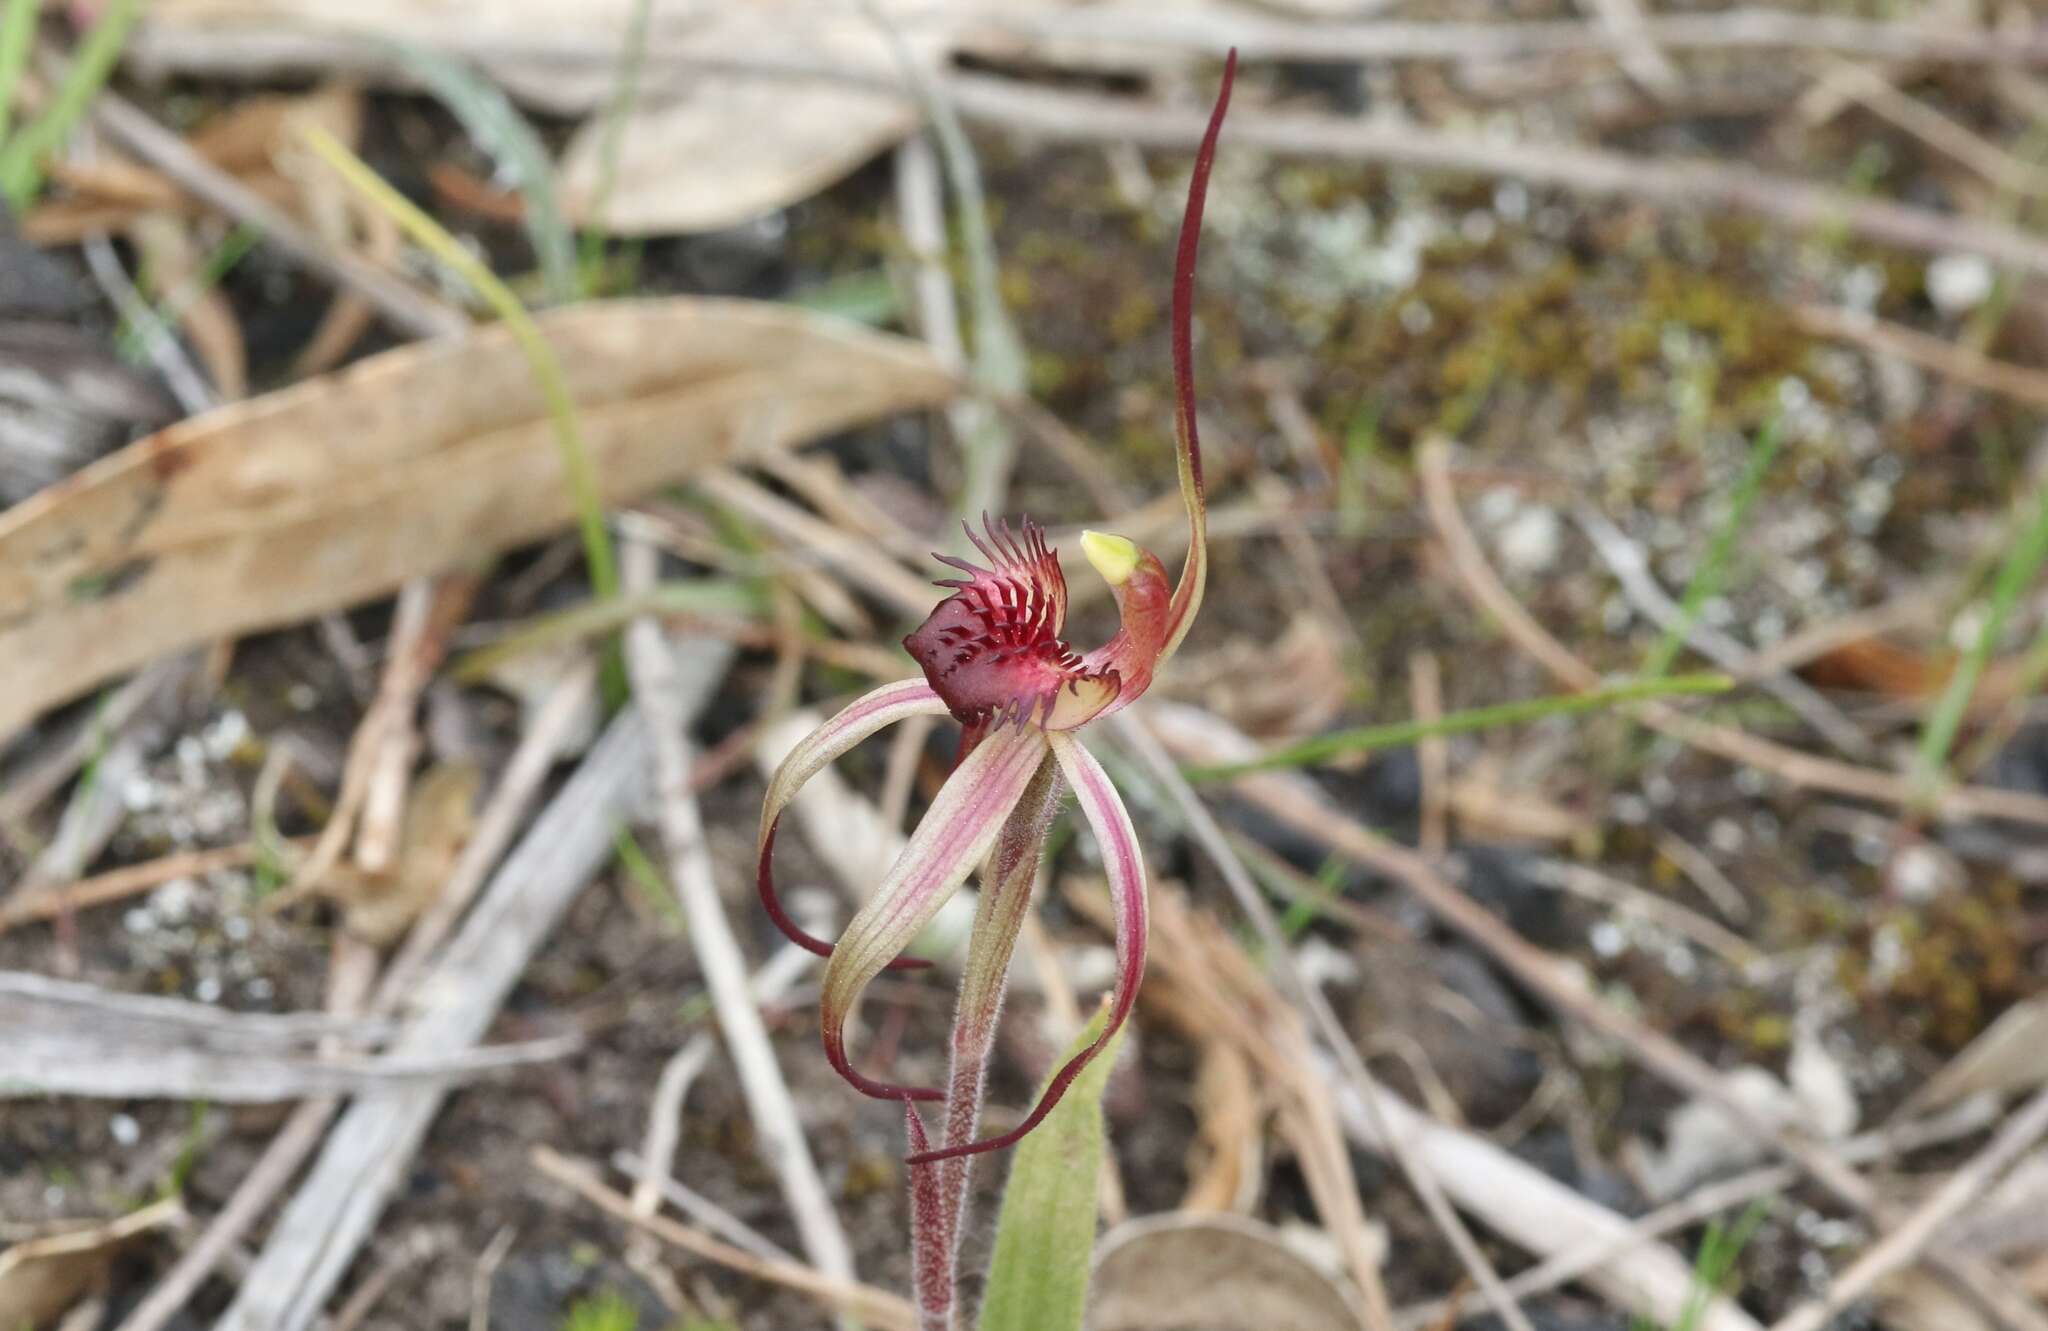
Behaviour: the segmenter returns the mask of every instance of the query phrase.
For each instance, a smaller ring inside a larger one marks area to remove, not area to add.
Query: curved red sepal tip
[[[1133,984],[1127,994],[1121,994],[1100,1036],[1084,1050],[1069,1060],[1050,1081],[1036,1106],[1018,1126],[1001,1135],[958,1146],[914,1153],[906,1157],[906,1165],[918,1166],[1005,1149],[1014,1145],[1036,1128],[1058,1104],[1072,1083],[1120,1029],[1134,1004],[1136,988]],[[1137,961],[1142,970],[1142,954]]]
[[[1203,487],[1203,475],[1195,413],[1196,405],[1192,355],[1192,306],[1203,211],[1218,138],[1229,104],[1237,66],[1237,51],[1232,47],[1226,59],[1218,97],[1196,156],[1172,274],[1170,337],[1178,419],[1185,432],[1190,468],[1198,492]]]
[[[853,1067],[845,1052],[843,1041],[835,1039],[828,1034],[823,1041],[828,1060],[843,1079],[863,1094],[875,1099],[908,1103],[917,1101],[930,1102],[942,1101],[945,1097],[943,1092],[937,1088],[915,1087],[877,1081],[866,1076]]]
[[[770,826],[764,839],[757,867],[757,891],[766,914],[790,942],[818,956],[829,957],[833,951],[833,945],[811,934],[795,922],[782,907],[773,880],[772,860],[774,844],[780,821],[778,817]],[[930,960],[908,957],[899,957],[892,960],[885,968],[898,971],[926,969],[935,964]]]

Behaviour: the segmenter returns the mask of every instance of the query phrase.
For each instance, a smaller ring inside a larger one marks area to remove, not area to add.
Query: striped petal
[[[967,876],[990,853],[1008,817],[1026,791],[1046,751],[1046,734],[1030,727],[1006,727],[990,733],[955,767],[874,895],[848,925],[832,954],[824,975],[822,1034],[828,1058],[850,1083],[872,1097],[886,1099],[943,1099],[942,1093],[875,1082],[854,1070],[846,1055],[843,1031],[868,983],[909,945]]]
[[[1047,739],[1094,833],[1107,870],[1116,920],[1117,976],[1108,1018],[1099,1037],[1058,1071],[1029,1115],[1011,1132],[969,1144],[909,1156],[908,1163],[914,1167],[942,1160],[1007,1148],[1034,1129],[1058,1103],[1071,1083],[1118,1031],[1133,1007],[1145,964],[1148,913],[1145,871],[1136,833],[1125,806],[1101,764],[1072,736],[1056,732]]]
[[[832,956],[833,946],[802,929],[784,911],[774,886],[772,867],[774,844],[780,816],[799,791],[819,770],[886,726],[917,715],[944,715],[948,708],[925,682],[919,678],[883,686],[856,700],[797,744],[782,762],[771,780],[763,808],[757,850],[757,888],[767,915],[792,942],[820,956]],[[930,963],[906,957],[893,966],[897,969],[920,968]]]

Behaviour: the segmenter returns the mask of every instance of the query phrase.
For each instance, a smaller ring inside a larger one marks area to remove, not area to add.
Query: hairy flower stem
[[[909,1166],[913,1278],[920,1331],[954,1331],[955,1275],[955,1234],[949,1233],[940,1186],[941,1163]],[[929,1149],[929,1140],[915,1103],[905,1102],[907,1140],[913,1155]]]
[[[981,892],[956,1009],[943,1140],[945,1146],[965,1145],[975,1140],[988,1065],[1014,947],[1029,904],[1046,839],[1065,788],[1056,762],[1048,753],[1007,821],[984,869]],[[971,1159],[959,1157],[912,1167],[912,1239],[922,1331],[951,1331],[955,1272]],[[923,1127],[913,1113],[912,1154],[927,1150]]]

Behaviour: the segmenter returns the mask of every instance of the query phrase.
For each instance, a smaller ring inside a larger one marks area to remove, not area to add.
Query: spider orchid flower
[[[949,1100],[945,1142],[934,1150],[915,1133],[913,1167],[1009,1146],[1039,1124],[1085,1065],[1105,1046],[1132,1009],[1146,957],[1146,878],[1134,825],[1108,775],[1079,739],[1081,728],[1134,702],[1185,637],[1202,599],[1206,575],[1206,503],[1196,424],[1191,339],[1193,280],[1208,176],[1235,69],[1233,52],[1193,172],[1173,270],[1171,335],[1179,480],[1191,529],[1188,553],[1176,585],[1158,558],[1123,537],[1090,531],[1081,536],[1081,550],[1112,590],[1122,624],[1103,646],[1079,653],[1062,636],[1069,595],[1059,563],[1037,524],[990,523],[967,534],[985,563],[937,555],[962,575],[937,584],[950,592],[903,642],[924,676],[884,686],[856,700],[797,745],[771,780],[760,823],[758,888],[769,917],[795,942],[829,959],[823,983],[822,1034],[827,1058],[846,1080],[868,1096],[905,1102]],[[1014,1130],[985,1140],[973,1140],[985,1064],[1009,963],[1045,837],[1064,788],[1072,788],[1102,850],[1115,906],[1117,973],[1106,1029],[1053,1077],[1039,1103]],[[834,946],[801,930],[778,904],[771,863],[779,818],[805,782],[827,764],[894,721],[948,713],[964,727],[959,758],[904,850]],[[976,868],[983,884],[961,988],[949,1092],[877,1081],[854,1068],[844,1033],[866,987],[884,969],[924,964],[900,956]]]

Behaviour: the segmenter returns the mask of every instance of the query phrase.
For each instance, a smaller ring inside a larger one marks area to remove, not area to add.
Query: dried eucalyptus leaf
[[[185,646],[294,622],[385,594],[409,578],[461,566],[568,526],[575,517],[555,435],[526,358],[502,326],[455,340],[408,345],[323,377],[187,420],[140,441],[0,516],[0,734],[118,674]],[[606,503],[619,503],[727,460],[740,439],[759,447],[790,445],[947,399],[955,382],[922,345],[763,301],[677,298],[575,305],[539,320],[576,399],[583,438]]]

